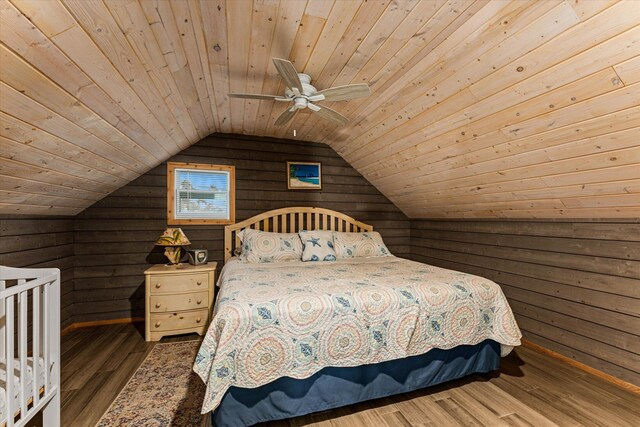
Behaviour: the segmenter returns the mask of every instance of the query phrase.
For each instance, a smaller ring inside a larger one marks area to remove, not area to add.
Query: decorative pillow
[[[363,232],[359,233],[341,232],[333,232],[334,242],[334,246],[337,258],[373,257],[384,256],[389,256],[391,255],[378,232]]]
[[[333,231],[328,231],[317,230],[313,231],[300,231],[299,235],[303,245],[302,261],[336,261],[336,253],[334,249],[333,238]]]
[[[239,257],[241,261],[252,263],[264,263],[290,261],[300,260],[302,255],[302,244],[300,238],[297,233],[279,233],[267,232],[251,229],[245,229],[237,234],[242,243],[242,248]]]

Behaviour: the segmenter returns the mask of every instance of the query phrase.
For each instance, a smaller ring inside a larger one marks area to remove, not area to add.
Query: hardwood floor
[[[465,426],[640,426],[640,396],[562,362],[528,348],[520,347],[504,359],[500,373],[481,376],[477,375],[424,390],[285,421],[270,423],[269,427],[313,425],[319,427],[343,427],[386,426],[390,427]],[[140,324],[127,324],[78,329],[62,337],[62,425],[66,427],[94,426],[132,374],[154,345],[144,341]],[[178,337],[161,340],[167,342],[185,339]]]

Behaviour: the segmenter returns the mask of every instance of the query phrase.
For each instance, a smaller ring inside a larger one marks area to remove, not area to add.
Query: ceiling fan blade
[[[364,83],[362,84],[356,84],[333,87],[320,91],[315,95],[324,95],[326,101],[342,101],[370,96],[371,92],[368,84]]]
[[[276,58],[272,58],[274,64],[278,72],[285,82],[287,86],[292,89],[297,88],[301,92],[303,91],[302,84],[298,76],[298,74],[293,64],[289,61],[284,59]]]
[[[322,118],[323,118],[335,124],[339,125],[343,125],[349,122],[349,119],[336,111],[327,107],[319,107],[313,104],[309,103],[308,107]],[[311,108],[310,105],[312,105],[320,109]]]
[[[314,95],[308,96],[307,99],[312,102],[316,102],[321,101],[325,99],[325,96],[321,94],[316,94]]]
[[[298,111],[295,107],[286,110],[278,117],[274,123],[274,125],[278,126],[286,124],[294,118]]]
[[[280,96],[270,95],[257,94],[235,93],[229,93],[228,96],[232,98],[252,99],[271,100],[289,100],[288,98]]]

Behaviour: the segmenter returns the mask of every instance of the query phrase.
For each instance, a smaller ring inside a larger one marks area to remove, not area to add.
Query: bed
[[[301,230],[329,230],[343,232],[371,232],[374,228],[336,211],[303,207],[270,211],[225,228],[225,265],[218,281],[219,289],[212,321],[196,359],[194,370],[207,386],[202,412],[210,413],[209,424],[219,426],[244,426],[266,421],[292,417],[423,388],[471,374],[499,369],[500,358],[520,343],[521,335],[509,306],[498,285],[484,278],[398,258],[392,255],[367,258],[340,259],[330,262],[278,262],[254,264],[241,262],[234,255],[240,244],[238,233],[247,228],[293,234]]]

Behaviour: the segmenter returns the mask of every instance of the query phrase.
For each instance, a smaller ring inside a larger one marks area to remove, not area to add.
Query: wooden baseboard
[[[640,395],[640,387],[622,380],[616,377],[601,371],[556,352],[525,339],[521,339],[522,345],[526,347],[562,361],[581,370],[605,380],[627,390]]]
[[[64,335],[74,330],[83,328],[99,326],[118,324],[134,323],[139,322],[143,322],[146,320],[143,318],[139,318],[131,318],[111,319],[96,321],[82,322],[74,323],[65,328],[61,331],[61,335]]]

